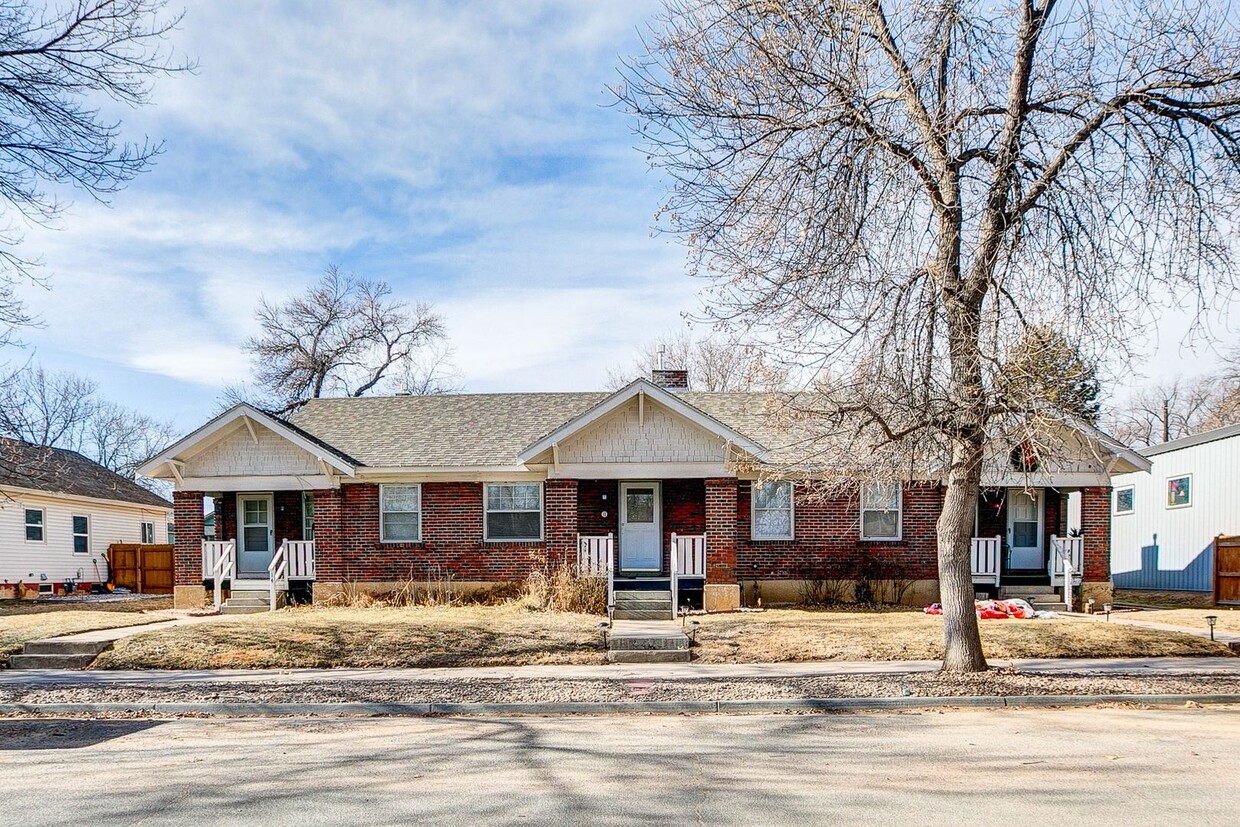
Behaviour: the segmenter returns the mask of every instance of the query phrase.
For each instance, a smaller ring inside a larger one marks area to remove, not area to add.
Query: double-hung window
[[[789,481],[767,481],[754,483],[752,503],[752,537],[756,540],[787,540],[793,538],[793,484]]]
[[[412,485],[383,485],[380,490],[381,530],[381,541],[391,543],[412,543],[421,541],[421,484]]]
[[[72,518],[73,540],[73,551],[77,554],[88,554],[90,545],[89,518],[86,516],[74,515]]]
[[[44,511],[40,509],[25,509],[25,540],[32,542],[43,542],[45,538],[44,533]]]
[[[542,539],[542,487],[540,483],[504,483],[500,484],[485,484],[485,510],[484,539],[490,541],[502,540],[525,541],[538,541]]]
[[[141,544],[152,544],[155,542],[154,537],[154,522],[141,522]]]
[[[861,488],[861,540],[897,540],[901,538],[902,518],[902,490],[899,484],[863,484]]]

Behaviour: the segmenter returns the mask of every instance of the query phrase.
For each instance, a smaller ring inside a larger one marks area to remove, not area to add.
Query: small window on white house
[[[902,490],[899,484],[864,484],[861,488],[861,538],[867,540],[897,540],[901,539],[902,517]]]
[[[381,530],[381,541],[390,543],[405,542],[419,542],[421,538],[421,485],[383,485],[380,490]]]
[[[140,542],[143,544],[154,544],[154,524],[151,522],[141,522],[141,538]]]
[[[1192,505],[1192,474],[1167,478],[1167,509],[1184,508]]]
[[[40,509],[25,509],[25,540],[33,542],[44,542],[44,512]]]
[[[1134,513],[1135,501],[1135,491],[1133,485],[1121,488],[1117,488],[1115,492],[1115,513],[1118,515]]]
[[[774,539],[791,539],[793,535],[793,487],[791,481],[768,481],[755,483],[753,487],[752,526],[752,537],[757,540]]]
[[[74,553],[79,554],[88,554],[90,542],[89,533],[89,518],[86,516],[80,516],[74,515],[72,519]]]
[[[507,484],[487,484],[485,488],[485,509],[484,540],[538,541],[542,539],[542,488],[540,483]]]

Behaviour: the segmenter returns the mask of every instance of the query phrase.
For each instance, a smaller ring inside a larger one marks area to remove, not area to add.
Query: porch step
[[[614,622],[609,640],[609,661],[623,663],[685,662],[690,661],[689,638],[678,625],[669,620],[641,621],[619,619]]]
[[[1057,590],[1052,586],[1048,584],[1039,584],[1035,585],[1007,585],[1001,586],[1000,593],[1001,598],[1021,597],[1027,599],[1027,595],[1057,595]]]
[[[90,665],[99,653],[111,647],[111,641],[57,640],[53,638],[25,643],[22,654],[13,655],[9,659],[9,669],[82,669]]]
[[[9,669],[67,669],[74,670],[83,669],[91,664],[96,658],[97,654],[17,654],[9,657]]]
[[[619,620],[668,620],[673,617],[670,590],[618,590],[613,593],[614,607],[613,618]]]
[[[268,603],[264,603],[260,605],[240,605],[232,604],[230,600],[220,606],[220,615],[230,615],[247,614],[264,613],[270,611],[270,607]]]

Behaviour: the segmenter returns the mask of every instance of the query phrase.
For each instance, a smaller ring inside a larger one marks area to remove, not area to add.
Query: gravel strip
[[[893,676],[862,675],[803,678],[686,680],[554,679],[463,679],[459,681],[343,681],[317,685],[300,682],[76,685],[58,684],[0,686],[0,703],[183,703],[206,702],[233,703],[507,703],[700,701],[870,697],[950,697],[1059,695],[1176,694],[1240,694],[1240,677],[1187,676],[1133,677],[1080,674],[1030,675],[1008,670],[996,670],[976,675],[913,674]]]

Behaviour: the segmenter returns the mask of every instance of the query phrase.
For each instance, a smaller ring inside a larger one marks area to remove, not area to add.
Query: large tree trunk
[[[971,563],[971,547],[982,466],[982,445],[963,438],[955,443],[942,510],[937,524],[938,542],[938,568],[945,642],[943,670],[961,672],[985,671],[988,667],[982,648],[974,603]]]

